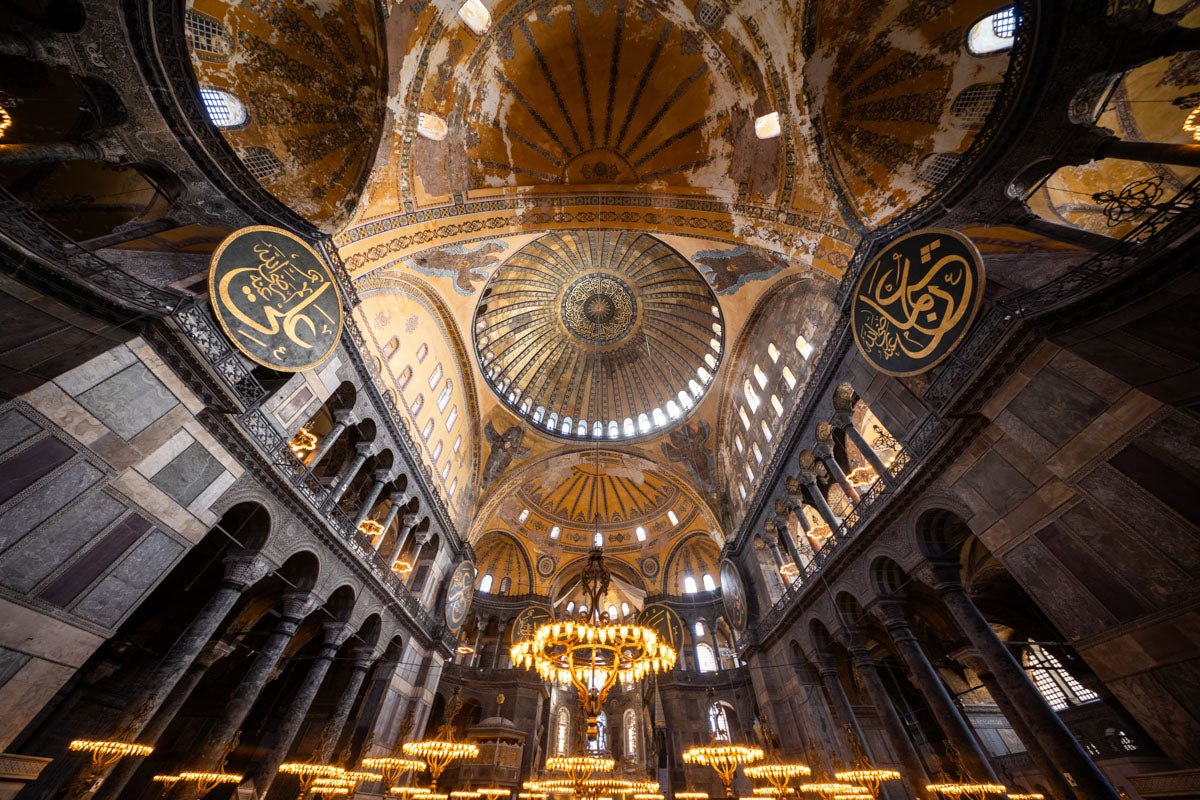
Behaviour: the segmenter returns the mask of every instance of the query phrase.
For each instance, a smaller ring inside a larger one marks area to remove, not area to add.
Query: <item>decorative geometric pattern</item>
[[[512,410],[536,427],[558,435],[586,439],[628,439],[662,429],[679,420],[700,400],[718,369],[723,348],[723,319],[710,287],[689,261],[653,236],[627,232],[568,232],[547,234],[516,252],[493,274],[477,305],[474,328],[479,363],[489,385]]]

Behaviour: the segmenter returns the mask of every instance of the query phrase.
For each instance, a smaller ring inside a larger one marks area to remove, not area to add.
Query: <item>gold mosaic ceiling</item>
[[[476,307],[474,328],[477,354],[486,381],[511,410],[544,432],[581,439],[631,439],[665,429],[683,417],[702,398],[719,365],[723,346],[723,323],[719,306],[708,284],[687,259],[652,235],[613,231],[572,231],[548,234],[522,247],[493,274]]]
[[[675,24],[648,4],[617,0],[542,5],[527,16],[528,5],[518,4],[496,24],[499,32],[480,56],[486,66],[467,118],[473,132],[467,143],[473,186],[530,185],[548,183],[594,184],[635,183],[687,184],[693,173],[716,161],[725,162],[732,153],[731,109],[738,95],[722,88],[705,60],[703,43],[695,34]]]

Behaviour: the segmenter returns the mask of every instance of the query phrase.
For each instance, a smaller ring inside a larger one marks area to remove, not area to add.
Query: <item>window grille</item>
[[[725,6],[716,0],[700,0],[696,7],[696,17],[698,22],[707,29],[714,29],[720,26],[726,14]]]
[[[960,155],[956,153],[936,153],[928,156],[917,165],[916,174],[918,179],[931,186],[936,185],[946,178],[960,159]]]
[[[282,165],[279,159],[267,148],[255,146],[247,148],[241,154],[242,161],[254,177],[260,181],[264,181],[279,173],[282,169]]]
[[[970,85],[960,92],[953,102],[951,108],[952,114],[961,122],[974,125],[983,124],[1001,92],[1002,85],[998,83],[984,83]]]
[[[999,38],[1014,38],[1017,20],[1015,7],[1011,6],[994,13],[991,18],[991,22],[994,35]]]
[[[188,45],[200,55],[226,60],[233,52],[233,38],[225,27],[215,18],[193,11],[186,11],[185,16],[185,33]]]

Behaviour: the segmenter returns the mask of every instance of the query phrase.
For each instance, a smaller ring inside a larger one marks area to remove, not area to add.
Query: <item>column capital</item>
[[[940,594],[944,594],[956,591],[963,591],[964,589],[961,579],[961,566],[958,561],[938,560],[929,560],[928,564],[932,575],[935,590]]]
[[[391,478],[391,469],[378,469],[373,474],[373,478],[377,483],[386,484]]]
[[[986,663],[975,648],[968,646],[964,646],[952,651],[948,652],[947,655],[962,667],[972,670],[978,675],[991,675],[991,671],[988,667]]]
[[[226,556],[223,562],[226,570],[222,581],[227,585],[231,585],[241,590],[263,578],[270,571],[270,565],[260,552],[254,551],[239,550]]]
[[[908,622],[907,618],[908,606],[906,600],[903,596],[894,594],[879,597],[874,605],[876,616],[888,627],[889,631],[894,627],[901,627],[908,628]]]
[[[355,661],[353,669],[366,671],[373,659],[375,649],[373,645],[361,644],[351,648],[351,655]]]
[[[360,457],[365,458],[371,456],[375,447],[375,441],[370,442],[360,442],[355,445],[356,452]]]
[[[409,498],[403,491],[394,491],[389,494],[387,499],[393,506],[398,507],[406,506]]]
[[[340,409],[332,412],[332,417],[335,423],[348,426],[355,423],[355,417],[351,409]]]
[[[281,619],[300,620],[316,607],[316,600],[308,590],[295,590],[284,593],[281,599]]]
[[[209,643],[197,656],[194,663],[205,669],[209,668],[218,661],[233,652],[234,646],[230,643],[218,640]]]

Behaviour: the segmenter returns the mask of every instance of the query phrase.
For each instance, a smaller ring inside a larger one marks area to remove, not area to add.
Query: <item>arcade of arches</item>
[[[1200,268],[1200,2],[1169,0],[11,0],[0,16],[0,800],[287,799],[306,789],[285,763],[360,766],[444,729],[480,748],[440,776],[440,789],[493,785],[515,797],[552,755],[601,749],[624,775],[657,780],[661,793],[725,791],[712,770],[684,763],[684,750],[714,740],[754,745],[825,775],[866,762],[901,773],[876,790],[886,800],[939,800],[928,784],[962,781],[1063,800],[1200,797]],[[957,231],[975,243],[987,274],[979,310],[957,349],[925,372],[897,378],[874,369],[856,346],[849,309],[857,277],[889,241],[927,227]],[[282,372],[234,347],[209,297],[210,260],[228,235],[253,225],[279,228],[309,243],[332,277],[344,319],[331,353],[310,369]],[[612,689],[590,740],[574,690],[513,666],[509,649],[543,622],[598,612],[619,623],[652,626],[680,655],[672,669]],[[101,763],[68,747],[75,740],[137,742],[153,750]],[[359,780],[349,792],[380,799],[418,775]],[[602,551],[610,579],[598,600],[584,589],[592,552]],[[187,771],[241,776],[216,785],[153,780]],[[755,786],[739,771],[732,793],[748,797]]]

